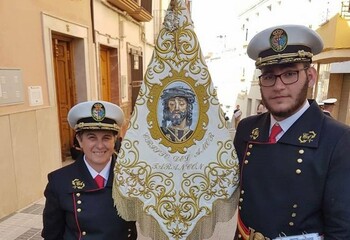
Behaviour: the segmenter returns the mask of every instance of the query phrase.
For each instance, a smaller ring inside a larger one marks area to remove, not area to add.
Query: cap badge
[[[251,134],[250,137],[254,140],[258,138],[259,136],[259,128],[254,128],[256,129],[253,129]]]
[[[282,29],[278,28],[273,31],[270,36],[270,45],[272,49],[276,52],[280,52],[284,50],[287,46],[288,42],[288,37],[286,32]]]
[[[78,179],[74,179],[72,182],[72,188],[75,189],[83,189],[85,186],[84,182]]]
[[[309,142],[308,143],[312,142],[314,138],[315,138],[317,134],[313,131],[309,131],[308,133],[304,133],[300,136],[299,137],[298,139],[300,143],[305,143]]]
[[[101,103],[97,103],[99,102],[95,103],[94,103],[91,109],[91,115],[94,120],[99,122],[103,120],[105,117],[106,113],[104,105]]]

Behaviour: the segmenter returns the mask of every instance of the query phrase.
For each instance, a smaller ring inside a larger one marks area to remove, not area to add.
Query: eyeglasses
[[[264,87],[270,87],[274,86],[278,77],[279,77],[282,82],[286,85],[290,85],[298,81],[299,79],[299,72],[305,70],[306,70],[310,67],[306,67],[298,70],[288,71],[287,71],[277,75],[270,73],[265,74],[261,75],[257,78],[259,78],[260,85]]]

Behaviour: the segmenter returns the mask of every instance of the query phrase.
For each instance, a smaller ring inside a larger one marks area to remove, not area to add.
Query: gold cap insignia
[[[74,179],[72,182],[72,188],[75,189],[83,189],[85,187],[85,183],[82,181],[78,179]]]
[[[309,131],[308,133],[304,133],[300,136],[299,137],[298,139],[300,143],[306,143],[306,142],[310,143],[315,138],[317,134],[313,131]]]

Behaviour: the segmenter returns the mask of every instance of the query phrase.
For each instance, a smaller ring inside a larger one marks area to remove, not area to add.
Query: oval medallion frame
[[[196,81],[193,79],[175,71],[172,71],[172,74],[168,77],[162,80],[162,85],[155,84],[150,87],[150,92],[149,96],[152,96],[147,103],[148,108],[150,112],[147,117],[147,122],[149,126],[149,130],[153,139],[158,139],[161,141],[159,143],[167,147],[169,152],[172,153],[178,152],[183,154],[187,152],[188,149],[198,141],[202,140],[205,134],[208,123],[208,119],[207,112],[209,108],[209,104],[208,101],[210,97],[207,93],[207,88],[203,85],[196,85]],[[168,139],[164,134],[161,129],[158,119],[158,111],[159,101],[161,101],[161,96],[164,90],[168,88],[168,86],[177,82],[181,82],[185,85],[189,86],[195,94],[197,102],[198,109],[198,113],[196,126],[191,136],[186,140],[182,142],[175,142]]]

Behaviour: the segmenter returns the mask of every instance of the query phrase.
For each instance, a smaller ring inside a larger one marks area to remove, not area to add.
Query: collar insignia
[[[286,32],[282,29],[278,28],[273,31],[270,36],[270,45],[272,49],[276,52],[281,52],[287,47],[288,43],[288,37]]]
[[[301,136],[300,135],[298,139],[300,143],[308,143],[306,142],[310,143],[315,138],[317,134],[313,131],[309,131],[308,133],[303,133]]]
[[[259,128],[254,128],[256,129],[253,129],[251,134],[250,137],[254,140],[258,138],[259,136]]]
[[[78,179],[74,179],[72,182],[72,188],[75,189],[83,189],[85,187],[85,183],[82,181]]]
[[[105,117],[106,113],[104,105],[101,103],[98,102],[94,104],[93,105],[91,109],[91,115],[94,120],[98,122],[101,122]]]

